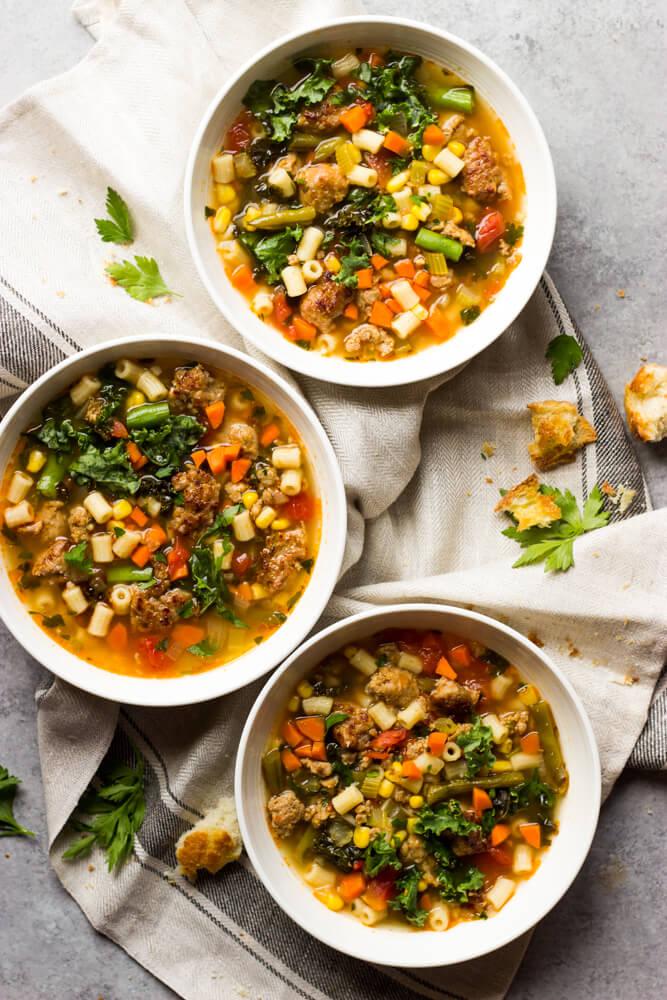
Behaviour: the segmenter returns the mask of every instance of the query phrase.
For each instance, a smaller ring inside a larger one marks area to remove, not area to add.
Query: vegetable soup
[[[494,299],[521,258],[523,174],[507,132],[490,107],[462,79],[439,66],[412,55],[375,49],[336,52],[331,57],[303,58],[279,80],[256,80],[245,95],[243,109],[227,132],[212,163],[209,202],[206,211],[229,280],[246,297],[253,312],[302,348],[352,361],[389,361],[444,341],[475,320]]]
[[[441,931],[462,921],[493,916],[510,900],[520,883],[533,875],[558,828],[557,807],[567,790],[568,778],[549,705],[504,657],[478,643],[442,633],[392,629],[329,656],[299,684],[278,719],[263,760],[269,823],[276,839],[318,899],[331,910],[349,912],[369,926],[385,920]]]
[[[84,377],[45,407],[39,423],[24,432],[4,478],[1,500],[4,551],[14,588],[36,622],[72,653],[105,670],[145,677],[167,677],[205,670],[234,659],[279,628],[306,588],[317,552],[320,528],[320,506],[308,457],[289,422],[264,395],[231,373],[169,358],[142,360],[126,358]]]

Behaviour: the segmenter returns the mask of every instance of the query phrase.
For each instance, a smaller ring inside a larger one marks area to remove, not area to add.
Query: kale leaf
[[[206,430],[194,417],[187,415],[172,415],[158,426],[146,428],[138,428],[131,431],[131,437],[146,457],[154,464],[160,467],[161,478],[169,474],[180,465],[182,461]]]
[[[264,126],[271,140],[278,143],[284,142],[290,138],[297,122],[299,113],[302,107],[318,103],[324,99],[334,85],[334,79],[326,73],[331,64],[331,59],[304,59],[299,61],[298,66],[310,66],[310,73],[292,88],[272,80],[258,80],[253,83],[244,96],[243,103]]]
[[[454,799],[449,799],[433,808],[425,806],[419,811],[415,832],[421,835],[430,834],[438,836],[445,832],[460,836],[466,836],[475,830],[479,830],[479,825],[467,819],[463,813],[459,802]]]
[[[376,111],[377,125],[382,132],[391,129],[408,138],[415,145],[421,145],[423,131],[426,126],[436,120],[436,115],[430,106],[424,89],[415,78],[415,73],[421,63],[420,57],[388,52],[381,66],[373,67],[363,62],[357,70],[357,75],[367,85],[363,91],[364,97],[371,102]]]
[[[70,419],[57,420],[50,416],[38,429],[31,433],[34,437],[51,450],[61,455],[71,453],[75,444],[83,448],[91,441],[91,434],[89,428],[76,428]]]
[[[287,265],[289,256],[294,252],[303,232],[302,227],[296,226],[287,228],[271,236],[262,236],[255,232],[242,232],[238,235],[240,241],[255,257],[266,272],[268,284],[273,285],[279,281],[282,269]]]
[[[402,863],[398,857],[395,846],[387,841],[385,834],[378,834],[369,844],[365,850],[364,863],[366,873],[369,877],[373,877],[379,873],[383,868],[390,867],[397,869],[402,869]]]
[[[482,767],[490,768],[496,760],[491,748],[493,740],[491,728],[483,724],[479,717],[475,717],[472,728],[468,732],[459,733],[454,739],[464,752],[467,765],[466,777],[474,777]]]
[[[189,560],[189,568],[193,583],[193,595],[197,600],[200,614],[212,607],[223,618],[237,627],[244,628],[248,627],[234,613],[231,606],[232,599],[222,572],[222,556],[216,557],[209,546],[196,546],[193,550]],[[224,542],[224,555],[230,550],[231,544],[225,537]]]
[[[119,441],[115,446],[101,450],[91,445],[69,466],[69,472],[76,482],[82,485],[94,484],[98,486],[107,486],[120,493],[136,494],[140,486],[140,478],[133,469],[123,441]]]
[[[356,288],[358,284],[358,278],[356,272],[361,269],[368,267],[370,263],[369,256],[364,250],[363,246],[360,240],[355,237],[350,243],[348,249],[348,254],[341,258],[341,267],[335,279],[338,283],[351,288]]]
[[[422,927],[427,919],[428,911],[421,907],[418,898],[419,894],[418,887],[422,874],[417,868],[409,868],[404,870],[396,881],[395,886],[398,894],[388,904],[391,909],[399,910],[408,921],[415,926]]]

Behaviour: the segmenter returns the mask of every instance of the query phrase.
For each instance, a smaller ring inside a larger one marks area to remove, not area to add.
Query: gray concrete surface
[[[404,3],[368,1],[367,8],[375,13],[404,14],[428,20],[477,44],[507,70],[530,100],[543,125],[554,156],[559,189],[559,224],[549,269],[594,352],[619,404],[625,383],[645,358],[665,361],[664,271],[667,212],[663,177],[664,9],[653,1],[593,0],[588,3],[510,0],[499,4],[454,0],[446,4],[416,0],[407,11]],[[664,915],[664,839],[667,816],[664,776],[625,774],[605,807],[591,854],[573,888],[538,928],[509,996],[511,1000],[561,1000],[566,997],[594,1000],[651,1000],[663,995],[660,912]],[[46,854],[46,834],[35,731],[34,691],[42,671],[0,627],[0,761],[24,779],[16,810],[23,823],[38,833],[35,841],[8,838],[0,841],[0,1000],[158,1000],[175,996],[108,940],[96,934],[50,870]],[[0,104],[34,83],[69,67],[89,49],[90,39],[69,14],[69,0],[3,0],[0,42]],[[665,448],[638,447],[655,506],[666,501]]]

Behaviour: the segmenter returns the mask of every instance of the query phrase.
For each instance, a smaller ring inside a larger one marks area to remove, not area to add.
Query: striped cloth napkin
[[[475,607],[535,636],[572,681],[588,708],[600,747],[605,795],[625,765],[664,767],[666,697],[658,697],[644,726],[665,650],[664,594],[660,600],[660,555],[667,533],[665,518],[652,511],[639,467],[608,389],[549,278],[545,276],[522,315],[506,334],[450,383],[440,378],[396,391],[360,392],[298,378],[295,382],[314,406],[338,453],[347,489],[349,536],[342,577],[323,624],[372,604],[423,599]],[[79,348],[128,331],[203,334],[243,349],[242,338],[219,317],[196,276],[185,245],[181,200],[185,154],[205,106],[229,72],[265,42],[286,31],[311,24],[324,10],[304,2],[212,3],[202,0],[77,0],[75,13],[99,41],[71,72],[37,87],[0,113],[2,264],[0,276],[0,392],[6,403],[48,367]],[[280,912],[245,858],[193,886],[174,873],[176,839],[230,786],[240,729],[261,682],[219,701],[175,710],[126,708],[102,701],[55,680],[38,694],[38,731],[53,868],[94,925],[187,1000],[249,996],[386,1000],[410,995],[461,1000],[503,998],[526,947],[527,936],[476,962],[438,969],[435,936],[433,969],[373,968],[322,946]],[[555,487],[571,489],[580,503],[596,482],[628,487],[635,495],[626,512],[614,506],[610,526],[576,541],[576,567],[565,574],[545,575],[539,566],[512,571],[516,545],[501,535],[502,523],[493,513],[499,486],[512,486],[531,472],[526,446],[532,435],[525,403],[555,395],[574,403],[598,430],[598,442],[548,478]],[[130,760],[130,738],[145,755],[147,817],[135,841],[135,859],[111,877],[98,857],[94,867],[61,860],[68,817],[104,758]],[[91,220],[101,214],[107,184],[119,190],[131,206],[137,225],[136,253],[156,254],[166,280],[186,297],[152,310],[104,282],[103,269],[113,252],[97,239]],[[556,391],[543,355],[550,338],[563,331],[579,337],[584,364]],[[350,2],[327,4],[326,17],[353,13]],[[496,444],[494,456],[483,461],[479,453],[487,440]]]

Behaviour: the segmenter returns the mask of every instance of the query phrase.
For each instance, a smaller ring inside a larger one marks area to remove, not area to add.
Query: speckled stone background
[[[586,336],[620,406],[624,385],[644,359],[666,361],[664,303],[667,202],[664,179],[665,7],[646,0],[591,0],[587,2],[458,0],[441,3],[416,0],[412,3],[366,1],[368,11],[422,18],[466,38],[486,51],[513,77],[540,117],[554,156],[559,192],[559,223],[549,267],[573,315]],[[573,888],[537,929],[524,963],[509,993],[510,1000],[622,1000],[663,998],[665,828],[667,824],[665,775],[624,775],[604,808],[592,852]],[[96,934],[49,869],[36,739],[34,692],[43,671],[0,627],[0,761],[24,779],[16,810],[23,823],[38,833],[35,841],[8,838],[0,842],[0,1000],[161,1000],[176,996],[108,940]],[[87,52],[91,39],[70,16],[68,0],[2,0],[0,47],[0,103],[13,99],[34,82],[66,70]],[[666,447],[637,446],[655,507],[667,499]]]

